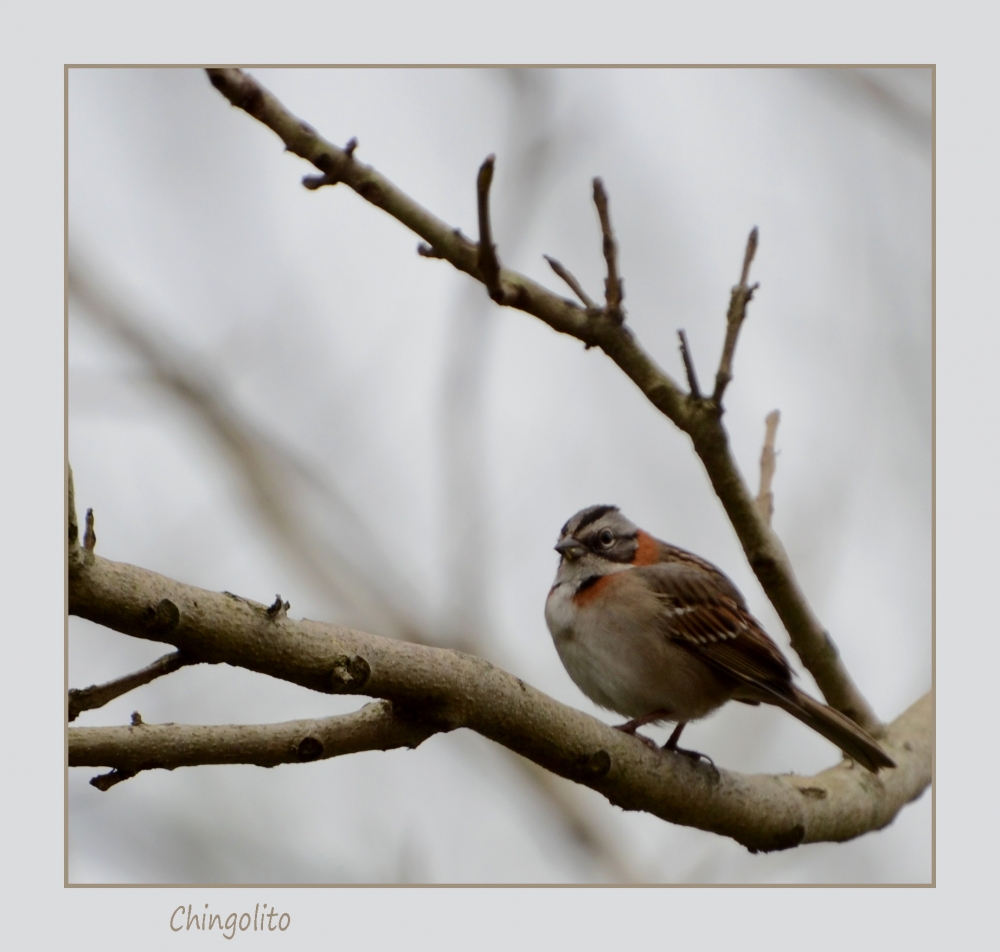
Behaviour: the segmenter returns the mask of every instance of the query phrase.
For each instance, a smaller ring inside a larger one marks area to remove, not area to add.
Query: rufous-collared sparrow
[[[663,749],[683,752],[676,744],[686,723],[706,716],[729,700],[777,705],[809,726],[871,772],[896,765],[876,741],[846,716],[812,698],[793,684],[791,666],[748,609],[743,597],[730,580],[711,563],[657,539],[637,527],[614,506],[598,504],[578,512],[563,526],[556,549],[562,558],[546,602],[545,617],[559,655],[572,680],[594,703],[632,719],[618,728],[632,734],[644,724],[670,720],[677,725]]]

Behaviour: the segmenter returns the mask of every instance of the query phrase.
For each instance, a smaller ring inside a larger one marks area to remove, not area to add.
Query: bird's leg
[[[677,745],[679,738],[687,722],[679,722],[662,749],[694,758],[696,760],[705,759],[715,769],[714,761],[707,755],[696,751],[679,748]]]
[[[637,729],[645,724],[664,719],[669,719],[669,712],[664,710],[658,710],[634,719],[622,725],[616,725],[615,729],[627,734],[634,736],[653,750],[659,750],[658,746],[655,742],[641,734],[636,733]],[[679,730],[675,730],[675,734],[679,736]],[[683,727],[682,723],[679,727]]]
[[[662,749],[674,751],[678,750],[677,743],[682,732],[687,722],[679,722]]]

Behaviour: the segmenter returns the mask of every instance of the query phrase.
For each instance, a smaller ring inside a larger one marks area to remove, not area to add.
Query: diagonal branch
[[[102,707],[116,698],[152,681],[193,663],[193,659],[187,658],[180,650],[163,656],[141,670],[100,685],[96,685],[83,689],[70,689],[68,699],[68,719],[71,723],[84,711]]]
[[[688,435],[734,528],[750,564],[790,636],[792,646],[815,679],[827,702],[877,736],[881,723],[849,675],[830,636],[808,604],[781,543],[759,513],[753,497],[731,454],[718,400],[691,400],[640,346],[631,332],[601,308],[597,313],[586,310],[516,272],[501,267],[499,276],[505,290],[505,304],[534,315],[559,332],[573,336],[589,347],[600,347],[641,390],[651,403]],[[268,126],[282,139],[287,150],[307,160],[401,222],[426,241],[434,253],[478,280],[477,246],[406,195],[382,175],[328,141],[296,117],[254,79],[239,69],[208,69],[212,84],[233,104]],[[749,241],[744,263],[742,309],[736,308],[741,323],[752,290],[745,283],[752,254]],[[738,326],[726,327],[734,350]]]
[[[927,694],[886,729],[882,743],[898,765],[876,777],[846,761],[814,777],[743,775],[699,764],[683,756],[657,751],[579,711],[569,708],[485,661],[453,651],[397,641],[332,625],[272,616],[265,605],[225,593],[204,591],[137,567],[104,559],[91,552],[76,558],[71,551],[69,582],[70,612],[129,635],[170,644],[197,660],[239,666],[329,694],[357,694],[392,701],[392,710],[434,733],[467,727],[557,774],[596,790],[621,807],[649,812],[663,819],[732,837],[755,852],[782,849],[809,842],[846,840],[884,826],[931,782],[932,697]],[[103,762],[119,770],[113,745]],[[122,772],[135,771],[135,761],[121,762]]]

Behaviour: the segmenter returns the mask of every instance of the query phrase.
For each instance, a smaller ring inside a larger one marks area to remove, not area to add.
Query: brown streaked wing
[[[691,575],[693,581],[700,579],[704,584],[709,585],[715,590],[716,594],[721,593],[725,595],[737,604],[742,610],[748,610],[745,601],[741,593],[731,581],[718,567],[706,560],[688,551],[658,540],[660,546],[661,554],[660,562],[664,564],[670,563],[689,566],[701,571]]]
[[[758,684],[772,691],[784,692],[791,679],[791,669],[778,648],[746,608],[737,590],[725,576],[706,563],[679,560],[632,569],[644,577],[663,604],[662,629],[665,635],[716,668],[742,681]]]

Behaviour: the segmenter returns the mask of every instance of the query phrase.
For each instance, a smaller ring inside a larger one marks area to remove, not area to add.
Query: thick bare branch
[[[89,553],[89,558],[70,564],[70,612],[132,636],[170,644],[199,661],[227,663],[263,673],[324,693],[357,694],[384,699],[429,731],[474,730],[557,774],[593,788],[623,808],[647,811],[666,820],[730,836],[753,850],[770,851],[818,841],[845,840],[888,824],[904,804],[919,796],[930,782],[932,701],[929,695],[916,703],[885,732],[882,743],[899,766],[875,776],[846,761],[815,777],[747,776],[716,769],[681,756],[656,751],[589,716],[557,702],[513,676],[477,658],[457,652],[393,640],[336,626],[269,615],[267,606],[234,595],[205,591],[130,565],[113,562]]]
[[[83,711],[100,708],[116,698],[152,681],[193,663],[192,659],[185,657],[182,652],[176,651],[163,656],[145,668],[101,685],[94,685],[84,689],[70,689],[68,700],[69,721],[74,721]]]
[[[690,399],[639,345],[630,331],[607,314],[607,307],[593,313],[552,292],[523,275],[501,267],[506,304],[536,316],[557,331],[603,349],[661,412],[688,434],[737,533],[750,564],[786,628],[794,648],[830,705],[844,712],[872,734],[880,733],[881,723],[851,679],[834,644],[805,599],[780,541],[760,516],[756,503],[730,452],[719,401]],[[478,279],[477,246],[403,193],[385,177],[349,156],[297,118],[248,74],[236,69],[209,69],[210,81],[235,105],[245,110],[278,134],[288,150],[304,158],[342,182],[410,228],[456,268]],[[745,285],[752,253],[749,241],[738,296],[736,292],[729,311],[742,321],[752,288]],[[729,371],[739,325],[735,320],[727,326],[727,342],[731,336]]]
[[[780,413],[777,409],[769,413],[766,418],[766,433],[761,455],[760,468],[760,488],[756,502],[762,519],[770,526],[774,508],[772,485],[773,479],[776,469],[776,455],[775,445],[777,428],[780,421]]]

